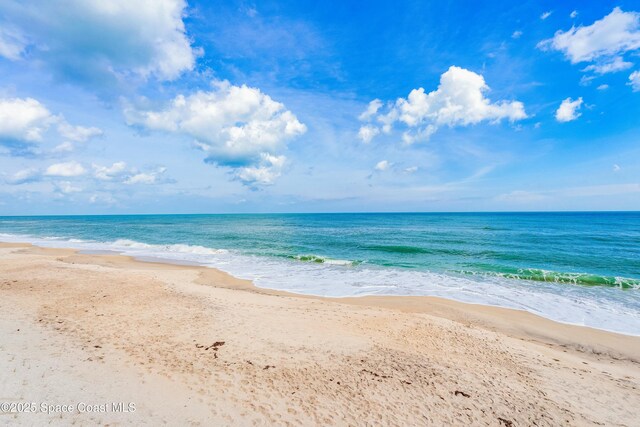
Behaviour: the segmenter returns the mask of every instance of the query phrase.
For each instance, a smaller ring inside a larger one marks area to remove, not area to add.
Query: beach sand
[[[119,255],[88,255],[62,249],[45,249],[27,245],[1,244],[0,253],[0,402],[32,402],[39,406],[37,413],[0,413],[0,424],[37,425],[484,425],[501,426],[555,425],[638,425],[640,421],[640,338],[556,323],[525,312],[466,304],[430,297],[374,297],[331,299],[303,296],[262,289],[213,269],[136,261]],[[75,409],[68,413],[38,411],[44,405],[69,405]],[[135,412],[113,412],[111,402],[135,405]],[[85,412],[86,406],[107,405],[107,412]]]

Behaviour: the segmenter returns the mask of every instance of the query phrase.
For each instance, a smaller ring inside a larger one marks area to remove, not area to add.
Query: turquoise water
[[[281,214],[259,215],[184,215],[0,217],[0,241],[28,241],[45,246],[75,247],[86,250],[110,250],[143,258],[156,258],[209,265],[255,281],[258,286],[329,296],[376,294],[395,295],[434,295],[470,302],[524,309],[556,320],[640,335],[640,213],[475,213],[417,214]]]

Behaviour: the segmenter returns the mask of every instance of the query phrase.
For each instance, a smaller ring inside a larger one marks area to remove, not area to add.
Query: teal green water
[[[87,250],[112,250],[139,256],[193,262],[224,269],[234,274],[253,279],[260,286],[333,296],[372,294],[436,295],[472,302],[521,308],[559,320],[640,335],[640,213],[477,213],[417,214],[168,215],[36,217],[0,217],[0,240],[26,240],[49,246],[72,246]],[[562,314],[562,303],[570,304],[565,308],[573,315]]]

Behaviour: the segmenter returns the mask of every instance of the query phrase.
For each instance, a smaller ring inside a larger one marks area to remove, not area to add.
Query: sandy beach
[[[317,298],[261,289],[214,269],[138,261],[123,256],[82,254],[66,249],[45,249],[24,244],[1,244],[0,249],[0,402],[36,404],[36,411],[0,413],[0,423],[12,425],[491,425],[496,426],[561,425],[638,425],[640,402],[640,338],[556,323],[525,312],[466,304],[429,297],[370,297],[335,299]]]

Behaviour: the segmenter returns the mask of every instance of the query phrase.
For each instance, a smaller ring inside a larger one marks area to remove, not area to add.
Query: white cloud
[[[92,205],[97,203],[101,204],[112,205],[117,203],[117,201],[111,194],[105,193],[95,193],[97,194],[93,194],[89,197],[89,201]]]
[[[0,98],[0,145],[8,145],[9,147],[24,146],[42,142],[46,133],[53,125],[57,125],[57,132],[60,137],[83,142],[94,136],[102,134],[100,129],[93,127],[74,126],[68,123],[62,115],[54,115],[41,103],[37,100],[32,98]],[[54,149],[55,152],[69,151],[72,147],[62,144]]]
[[[411,174],[417,172],[419,168],[416,166],[412,166],[404,169],[404,172],[408,174]]]
[[[612,168],[613,172],[618,172],[622,169],[621,168],[618,164],[614,164]]]
[[[382,160],[376,164],[374,169],[377,171],[383,171],[388,170],[391,165],[387,160]]]
[[[568,122],[577,119],[581,115],[578,111],[583,103],[582,97],[580,97],[574,101],[569,97],[562,101],[560,106],[556,112],[555,117],[558,122]]]
[[[159,178],[166,172],[166,167],[160,167],[155,170],[156,171],[144,173],[137,173],[132,175],[123,181],[126,184],[147,184],[145,185],[155,184],[159,182]]]
[[[581,86],[587,86],[591,85],[592,81],[597,78],[595,77],[597,76],[589,75],[583,75],[580,80],[579,83]]]
[[[26,41],[20,32],[14,28],[11,28],[5,24],[0,26],[0,56],[4,57],[11,60],[18,60],[20,57],[26,45]]]
[[[4,15],[5,22],[0,23],[0,29],[9,23],[19,29],[19,34],[24,34],[29,43],[30,56],[47,63],[61,75],[70,74],[82,75],[83,79],[99,79],[105,75],[119,76],[133,74],[145,77],[153,75],[162,80],[176,79],[182,72],[193,69],[198,52],[192,48],[182,19],[187,5],[185,0],[141,0],[133,2],[128,0],[66,0],[63,5],[46,0],[36,0],[28,2],[9,0],[0,4],[0,15]],[[0,37],[0,52],[11,59],[16,59],[24,49],[25,41],[14,35],[2,33]]]
[[[523,32],[519,30],[517,30],[512,33],[511,38],[515,39],[519,39],[522,36]]]
[[[630,80],[629,85],[631,85],[634,92],[640,91],[640,71],[634,71],[634,72],[630,74],[629,79]]]
[[[54,183],[54,185],[57,191],[64,194],[68,194],[80,192],[83,191],[81,187],[74,186],[71,182],[67,181],[61,181],[63,182],[58,182]]]
[[[55,120],[54,116],[50,113],[48,109],[38,101],[32,98],[10,98],[8,99],[0,99],[0,138],[29,142],[38,142],[42,140],[42,135]]]
[[[592,71],[598,74],[603,74],[620,71],[627,69],[634,65],[630,62],[624,61],[622,57],[614,57],[611,61],[592,64],[584,68],[582,71]]]
[[[399,113],[399,120],[410,126],[415,126],[426,120],[433,120],[436,125],[445,125],[450,126],[475,124],[485,120],[494,122],[506,118],[510,120],[519,120],[527,117],[522,103],[502,101],[498,103],[492,103],[483,94],[489,89],[481,75],[462,68],[453,66],[442,75],[438,89],[427,94],[422,88],[412,90],[407,99],[399,99],[396,103]]]
[[[409,144],[421,139],[425,140],[441,126],[465,126],[487,121],[494,123],[507,119],[513,122],[527,117],[522,103],[518,101],[501,101],[494,103],[484,95],[489,89],[481,75],[459,67],[451,66],[448,71],[441,75],[440,83],[437,89],[428,93],[422,88],[412,90],[406,99],[400,98],[383,112],[376,109],[377,113],[368,117],[372,123],[361,127],[359,134],[371,138],[381,131],[388,134],[394,124],[399,123],[408,128],[403,134],[403,141]],[[378,129],[377,133],[372,129]]]
[[[242,182],[250,186],[263,185],[272,185],[281,174],[286,161],[286,156],[275,156],[267,154],[263,154],[260,164],[255,167],[245,167],[241,168],[236,171],[236,178]]]
[[[85,142],[90,139],[103,134],[102,130],[98,128],[94,127],[73,126],[65,122],[61,122],[58,126],[58,131],[61,136],[69,140],[76,142]]]
[[[609,87],[610,86],[606,84],[602,84],[597,87],[597,90],[604,91],[602,90],[607,90]]]
[[[375,99],[369,103],[367,109],[359,116],[359,120],[364,121],[368,120],[370,118],[376,114],[382,105],[382,101],[378,99]]]
[[[115,162],[110,166],[104,166],[92,163],[93,175],[96,179],[103,181],[112,181],[130,185],[139,184],[146,184],[146,185],[172,182],[163,177],[168,169],[163,166],[158,167],[152,170],[142,171],[136,168],[129,168],[124,161]]]
[[[4,180],[9,184],[16,185],[36,181],[40,178],[40,173],[37,169],[33,168],[29,168],[18,171]]]
[[[577,17],[578,13],[577,10],[573,10],[570,14],[570,17],[573,18]]]
[[[358,136],[364,143],[369,143],[374,137],[380,133],[380,131],[377,127],[373,126],[365,125],[367,126],[363,126],[359,129]]]
[[[111,166],[103,166],[96,164],[92,164],[92,168],[94,169],[94,177],[100,180],[108,181],[120,176],[126,173],[126,168],[127,166],[125,162],[121,161],[113,163]]]
[[[56,146],[52,151],[55,153],[61,153],[70,152],[74,150],[74,145],[67,141]]]
[[[545,20],[554,12],[552,11],[547,11],[543,13],[542,13],[540,17],[541,20]]]
[[[45,170],[45,175],[49,176],[72,177],[80,176],[85,174],[86,172],[85,168],[79,163],[75,161],[71,161],[69,162],[59,163],[51,165]]]
[[[152,173],[138,173],[128,178],[123,182],[126,184],[152,184],[156,182],[156,175]]]
[[[129,125],[140,125],[148,129],[157,130],[186,135],[196,140],[196,145],[208,154],[207,162],[235,168],[261,167],[267,156],[276,156],[278,152],[285,148],[288,141],[306,132],[306,126],[298,121],[295,115],[282,104],[273,100],[258,89],[245,86],[236,86],[225,81],[214,83],[214,89],[208,92],[200,91],[187,96],[179,95],[165,109],[157,111],[143,111],[128,107],[124,110]]]
[[[565,57],[574,64],[582,62],[594,62],[592,66],[587,67],[584,71],[595,71],[599,73],[615,72],[627,68],[629,63],[624,61],[623,56],[626,52],[634,51],[640,48],[640,13],[634,12],[624,12],[619,7],[615,7],[610,14],[588,26],[573,27],[567,31],[557,31],[553,38],[539,42],[538,47],[544,50],[552,49],[564,53]]]
[[[430,124],[423,128],[416,131],[410,132],[412,131],[407,131],[403,132],[402,137],[402,141],[406,144],[410,145],[418,141],[428,141],[432,134],[434,134],[437,130],[437,126]]]

